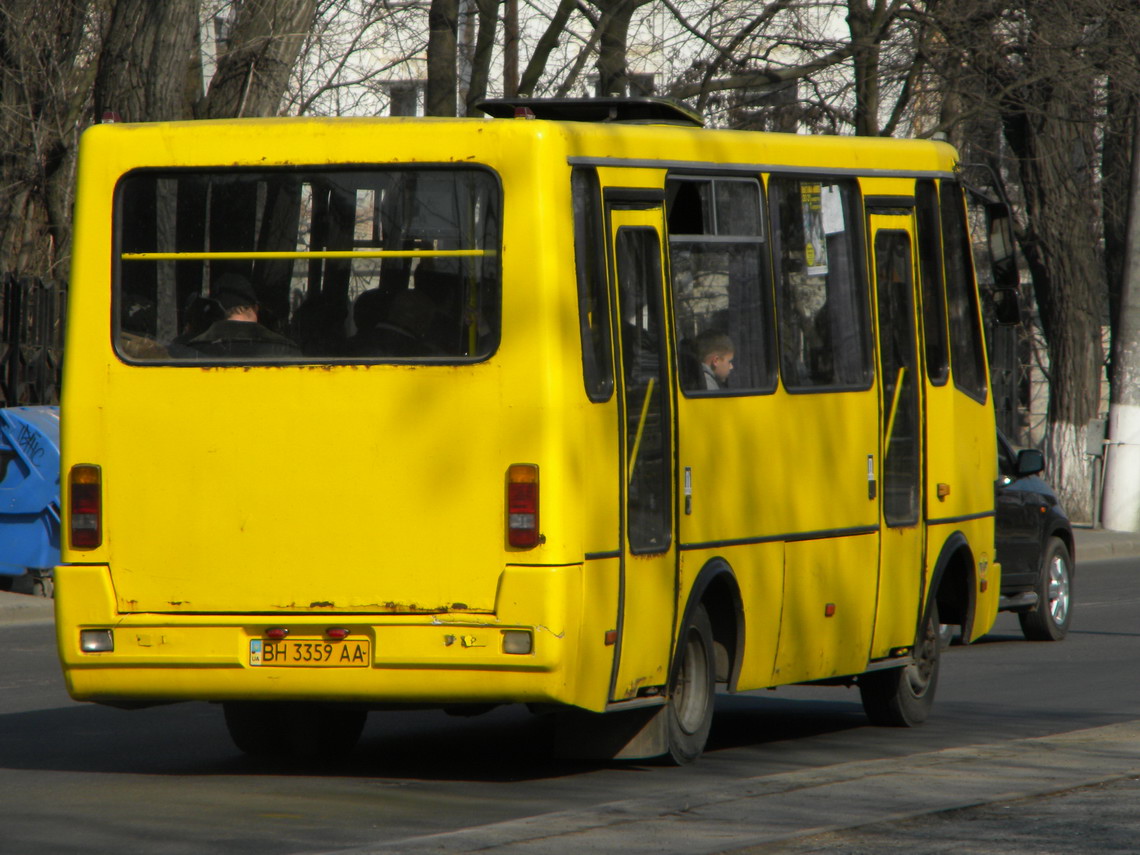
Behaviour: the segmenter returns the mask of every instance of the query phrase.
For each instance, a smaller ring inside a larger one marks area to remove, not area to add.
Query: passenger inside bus
[[[137,295],[133,295],[124,300],[121,317],[121,327],[119,337],[119,346],[123,353],[132,358],[144,360],[165,358],[168,354],[166,348],[153,338],[153,330],[155,325],[156,307],[153,300]]]
[[[224,319],[225,314],[221,306],[214,300],[194,292],[186,301],[184,306],[182,331],[173,339],[168,347],[170,355],[183,358],[197,356],[197,351],[189,344],[191,340],[202,334],[216,321]]]
[[[300,350],[294,342],[259,323],[258,302],[253,286],[243,275],[225,272],[215,283],[211,297],[222,307],[224,318],[215,322],[202,334],[190,340],[189,345],[204,355],[211,356],[252,357],[299,356]]]
[[[435,341],[438,335],[441,319],[436,304],[420,290],[403,290],[390,297],[377,288],[366,291],[358,296],[353,307],[353,319],[358,331],[349,341],[351,354],[365,356],[432,356],[446,353]]]
[[[708,390],[718,390],[726,387],[729,377],[733,370],[734,346],[730,336],[711,328],[699,334],[694,343],[696,354],[701,366],[701,388]]]

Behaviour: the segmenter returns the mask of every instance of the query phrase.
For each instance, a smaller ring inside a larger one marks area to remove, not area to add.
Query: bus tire
[[[712,627],[704,605],[696,607],[681,636],[678,662],[670,686],[668,703],[666,707],[668,749],[664,759],[675,765],[684,765],[697,759],[704,750],[710,732],[714,707],[715,685],[715,664]]]
[[[1036,589],[1038,596],[1037,605],[1029,611],[1019,612],[1018,617],[1024,637],[1032,641],[1059,641],[1065,638],[1071,621],[1072,611],[1072,564],[1068,549],[1060,539],[1054,537],[1049,539],[1040,568]]]
[[[223,708],[227,728],[236,748],[249,755],[263,758],[316,760],[335,758],[349,753],[358,741],[367,718],[367,710],[320,704],[256,702],[225,702]]]
[[[861,675],[858,682],[862,703],[868,719],[876,726],[911,727],[924,723],[933,704],[940,669],[941,653],[937,608],[933,603],[916,646],[913,662],[902,667],[870,672]]]
[[[282,705],[256,702],[224,702],[223,709],[226,727],[235,746],[244,753],[258,758],[279,758],[288,755],[290,746],[288,720],[282,713]]]

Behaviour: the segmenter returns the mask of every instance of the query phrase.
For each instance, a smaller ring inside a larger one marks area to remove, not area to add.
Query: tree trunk
[[[876,25],[873,13],[866,0],[848,0],[848,20],[853,58],[855,89],[855,133],[860,136],[879,136],[879,114],[880,96],[879,73],[879,47],[875,32]]]
[[[1135,90],[1114,78],[1109,80],[1101,158],[1105,263],[1110,315],[1110,327],[1115,331],[1119,322],[1125,266],[1125,257],[1132,196],[1131,176],[1136,108]],[[1114,377],[1110,377],[1110,383],[1115,383]]]
[[[457,50],[458,0],[432,0],[428,16],[429,32],[427,51],[428,76],[425,100],[425,114],[431,116],[457,116]]]
[[[629,86],[627,62],[627,49],[628,31],[633,12],[639,4],[636,0],[608,0],[602,2],[594,1],[603,12],[600,26],[599,51],[596,67],[599,75],[596,93],[601,96],[626,94]]]
[[[472,74],[467,96],[465,114],[472,115],[476,103],[486,97],[487,86],[490,75],[490,68],[493,56],[495,34],[497,27],[497,15],[499,0],[476,0],[478,15],[478,23],[474,54],[472,61]]]
[[[106,41],[100,56],[94,94],[95,113],[97,118],[109,112],[126,122],[163,121],[191,118],[191,109],[185,98],[187,79],[196,66],[193,56],[198,25],[198,0],[168,0],[159,4],[149,0],[120,0],[114,3]]]
[[[80,130],[90,122],[91,106],[95,28],[88,26],[88,6],[66,0],[5,0],[0,6],[0,187],[0,272],[62,280],[66,278],[70,243],[75,151]]]
[[[518,0],[504,0],[504,42],[503,65],[503,88],[504,96],[508,98],[514,97],[518,94],[519,74],[519,45],[520,35],[518,17]]]
[[[1050,361],[1050,398],[1046,447],[1051,477],[1070,515],[1077,520],[1092,520],[1091,462],[1085,444],[1089,422],[1098,415],[1103,362],[1102,327],[1106,316],[1104,271],[1097,250],[1094,183],[1090,168],[1081,159],[1093,148],[1088,124],[1079,114],[1092,100],[1076,101],[1077,90],[1056,91],[1040,86],[1028,102],[1002,116],[1006,138],[1018,160],[1029,225],[1019,237],[1031,274]]]
[[[577,6],[577,0],[561,0],[550,23],[539,40],[523,74],[518,89],[518,94],[525,96],[532,96],[538,81],[545,70],[546,64],[553,49],[557,46],[559,38],[564,32],[571,13]]]
[[[315,20],[316,0],[235,0],[237,15],[226,50],[221,55],[207,94],[196,110],[198,117],[219,118],[276,115],[292,69],[306,34]]]
[[[1134,103],[1130,187],[1128,198],[1128,223],[1123,254],[1119,304],[1113,338],[1112,381],[1113,395],[1109,421],[1109,444],[1106,449],[1102,518],[1105,528],[1140,533],[1140,129]]]

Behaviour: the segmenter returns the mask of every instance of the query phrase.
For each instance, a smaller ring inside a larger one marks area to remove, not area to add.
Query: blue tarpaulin
[[[59,409],[54,406],[30,406],[24,407],[0,408],[0,575],[21,575],[30,569],[49,569],[59,562],[60,550]]]

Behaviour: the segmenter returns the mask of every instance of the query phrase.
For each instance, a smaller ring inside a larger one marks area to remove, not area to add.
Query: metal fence
[[[64,320],[66,312],[66,288],[61,284],[9,273],[0,276],[0,407],[51,404],[58,404],[60,393]]]

